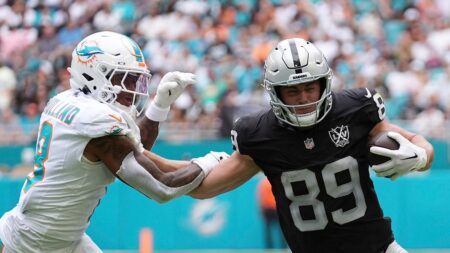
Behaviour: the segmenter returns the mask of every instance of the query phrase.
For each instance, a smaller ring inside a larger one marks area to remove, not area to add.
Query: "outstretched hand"
[[[175,100],[179,97],[187,86],[196,82],[196,76],[191,73],[185,73],[176,71],[167,73],[161,80],[158,86],[155,97],[150,105],[147,109],[145,115],[151,120],[159,122],[166,120],[168,114],[170,110],[170,107]]]
[[[163,109],[169,107],[182,93],[187,86],[196,82],[196,76],[191,73],[186,73],[175,71],[177,72],[170,72],[165,75],[161,80],[158,86],[156,95],[154,99],[154,103],[159,107]]]

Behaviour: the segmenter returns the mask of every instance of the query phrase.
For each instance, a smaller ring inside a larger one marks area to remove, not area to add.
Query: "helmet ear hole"
[[[85,85],[81,90],[83,93],[87,95],[87,94],[91,93],[91,92],[88,87],[88,86]]]
[[[100,65],[99,68],[102,73],[105,73],[107,71],[107,67],[103,65]]]

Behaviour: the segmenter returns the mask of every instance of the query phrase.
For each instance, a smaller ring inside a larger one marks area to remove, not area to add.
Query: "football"
[[[391,158],[371,153],[370,151],[370,147],[375,146],[376,146],[392,150],[396,150],[399,149],[399,143],[395,140],[389,137],[387,133],[389,132],[381,132],[379,133],[368,140],[368,159],[369,165],[377,165],[385,162],[389,160]]]

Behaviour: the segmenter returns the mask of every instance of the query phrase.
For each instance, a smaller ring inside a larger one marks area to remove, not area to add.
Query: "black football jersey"
[[[385,108],[381,96],[373,90],[361,88],[332,93],[332,108],[324,120],[306,130],[281,124],[271,110],[237,120],[232,131],[232,139],[235,150],[244,155],[249,155],[262,170],[271,183],[276,202],[282,230],[292,252],[297,253],[382,253],[394,239],[391,229],[390,219],[384,217],[377,198],[372,181],[369,176],[369,167],[367,159],[367,149],[368,134],[374,126],[384,118]]]

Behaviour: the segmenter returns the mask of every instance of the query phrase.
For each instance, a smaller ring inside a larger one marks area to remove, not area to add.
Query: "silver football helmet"
[[[72,61],[69,70],[71,74],[70,83],[71,88],[83,91],[85,93],[104,103],[108,103],[128,112],[133,116],[139,115],[142,111],[148,99],[148,87],[151,76],[150,72],[147,68],[142,52],[138,45],[129,37],[113,32],[99,32],[88,36],[81,41],[72,52]]]
[[[265,62],[264,87],[270,96],[270,103],[277,118],[281,121],[296,127],[309,127],[314,125],[323,120],[332,107],[331,88],[332,71],[321,51],[310,42],[298,38],[280,41],[277,45],[270,53]],[[310,82],[319,79],[321,88],[321,95],[319,100],[309,104],[287,105],[280,98],[277,91],[277,87],[284,86],[290,86]],[[302,114],[295,113],[296,109],[309,108],[312,106],[316,108],[314,111]]]

